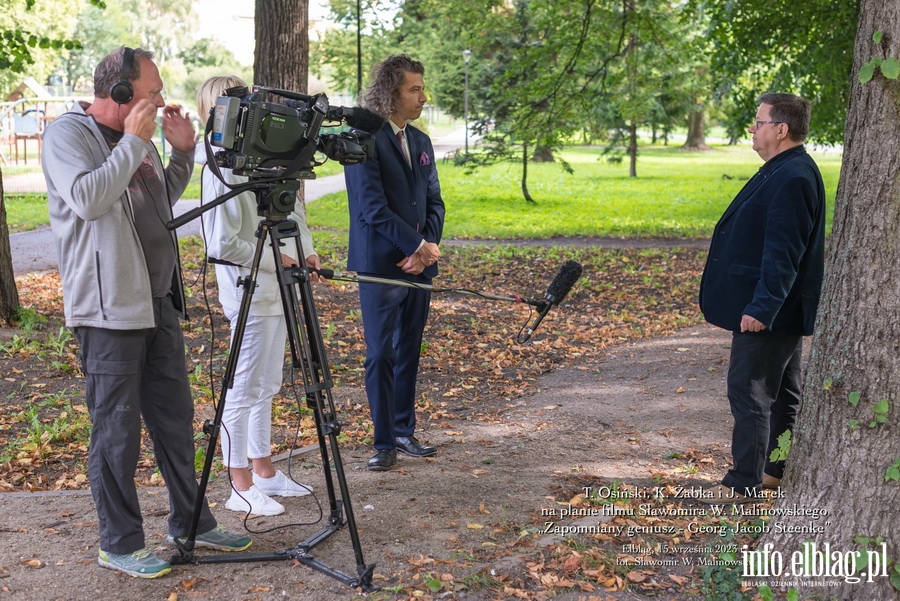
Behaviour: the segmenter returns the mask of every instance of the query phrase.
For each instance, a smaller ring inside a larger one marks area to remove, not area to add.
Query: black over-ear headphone
[[[119,104],[126,104],[131,101],[134,95],[134,90],[132,85],[128,79],[132,68],[134,51],[131,47],[124,47],[123,62],[119,80],[112,84],[109,91],[110,98]]]

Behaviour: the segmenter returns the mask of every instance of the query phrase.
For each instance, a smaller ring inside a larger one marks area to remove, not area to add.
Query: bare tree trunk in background
[[[685,150],[710,150],[705,141],[705,111],[702,106],[695,103],[695,107],[700,106],[690,111],[688,115],[688,131],[686,141],[682,148]]]
[[[554,162],[553,150],[551,147],[537,144],[532,159],[533,162]]]
[[[629,162],[629,175],[632,179],[637,177],[636,167],[638,153],[637,134],[637,124],[633,121],[629,127],[629,144],[628,148]]]
[[[785,496],[774,509],[810,508],[828,512],[820,519],[788,514],[771,518],[772,531],[757,542],[757,548],[771,542],[787,564],[792,554],[803,549],[804,543],[813,542],[821,553],[828,542],[832,552],[880,551],[886,542],[886,555],[893,563],[900,559],[900,482],[890,468],[900,460],[900,406],[900,177],[900,154],[893,150],[900,136],[900,84],[877,71],[873,79],[863,85],[856,78],[861,66],[872,58],[900,57],[900,0],[861,0],[841,175],[836,199],[833,232],[830,239],[822,299],[805,382],[802,407],[797,421],[784,486]],[[896,600],[900,594],[890,581],[900,586],[900,573],[894,564],[879,571],[893,577],[873,575],[865,553],[856,565],[856,576],[866,573],[859,584],[848,583],[840,577],[829,579],[837,587],[816,587],[801,583],[804,595],[815,590],[826,598],[874,601]],[[876,31],[885,31],[881,45],[872,40]]]
[[[522,164],[522,172],[521,187],[525,200],[530,203],[535,203],[529,192],[527,187],[528,167],[528,147],[527,143],[523,143]]]
[[[19,299],[15,283],[10,244],[2,180],[2,173],[0,173],[0,322],[9,323],[19,305]]]
[[[308,89],[309,55],[309,0],[255,0],[255,37],[254,82],[257,85],[287,90],[306,94]],[[298,202],[302,202],[305,196],[305,183],[301,180],[297,195]]]
[[[308,36],[309,8],[309,0],[256,0],[255,9],[255,39],[254,84],[289,90],[302,93],[307,93],[309,40]]]

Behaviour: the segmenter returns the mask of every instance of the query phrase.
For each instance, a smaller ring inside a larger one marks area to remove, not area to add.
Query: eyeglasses
[[[762,125],[767,124],[780,124],[785,122],[779,121],[761,121],[757,120],[756,122],[755,120],[755,126],[758,130]]]

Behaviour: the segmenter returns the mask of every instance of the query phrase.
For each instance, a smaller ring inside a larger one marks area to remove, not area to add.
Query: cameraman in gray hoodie
[[[79,343],[92,429],[88,462],[88,473],[100,530],[99,564],[137,577],[154,578],[170,572],[171,565],[147,549],[134,477],[140,451],[142,417],[152,443],[155,456],[169,493],[168,541],[188,535],[199,488],[194,474],[193,405],[184,356],[184,343],[179,317],[183,317],[184,299],[175,234],[165,227],[173,216],[171,208],[188,184],[193,168],[194,130],[180,106],[166,106],[162,94],[163,85],[152,51],[120,47],[101,60],[94,73],[94,103],[79,102],[49,125],[43,136],[42,166],[47,183],[50,218],[56,242],[67,326],[72,328]],[[204,501],[194,546],[235,552],[248,548],[252,540],[221,528]],[[158,109],[162,109],[162,132],[173,151],[165,168],[152,140]]]

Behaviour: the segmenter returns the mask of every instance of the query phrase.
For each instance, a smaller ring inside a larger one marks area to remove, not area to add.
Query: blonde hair
[[[224,95],[225,90],[232,87],[246,86],[246,84],[241,78],[231,75],[224,76],[214,76],[207,79],[200,87],[197,94],[197,99],[198,115],[205,123],[209,117],[210,111],[214,106],[218,97]]]

